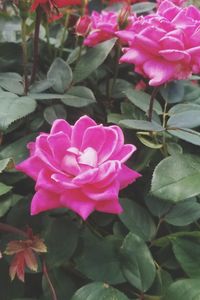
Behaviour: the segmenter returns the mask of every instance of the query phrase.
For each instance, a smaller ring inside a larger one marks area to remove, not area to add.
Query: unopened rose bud
[[[128,5],[123,6],[123,7],[120,11],[118,16],[118,20],[119,28],[122,30],[126,28],[128,24],[128,19],[131,13],[131,6],[127,4]]]
[[[80,17],[77,22],[75,26],[75,31],[77,35],[85,37],[89,32],[91,23],[91,18],[89,16],[85,15],[81,17]]]

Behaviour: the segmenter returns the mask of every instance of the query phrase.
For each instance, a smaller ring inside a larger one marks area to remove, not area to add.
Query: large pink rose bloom
[[[30,157],[16,166],[17,170],[21,171],[32,177],[37,182],[35,187],[36,193],[32,199],[31,208],[31,214],[34,215],[47,210],[62,207],[67,207],[80,215],[84,220],[95,210],[108,213],[118,214],[123,212],[118,200],[118,191],[136,180],[141,175],[136,172],[128,168],[124,163],[132,154],[136,150],[135,146],[128,144],[124,144],[124,138],[122,130],[117,126],[104,127],[102,124],[98,125],[92,119],[87,116],[83,116],[72,126],[64,120],[56,120],[53,124],[50,134],[42,133],[37,137],[35,142],[29,143]]]
[[[149,15],[144,17],[139,17],[128,30],[118,32],[117,35],[125,41],[126,40],[128,47],[124,49],[124,54],[119,61],[130,63],[135,65],[135,71],[150,79],[149,85],[158,86],[172,80],[177,80],[186,79],[192,74],[200,74],[200,68],[200,12],[195,6],[189,6],[184,8],[178,7],[169,1],[163,1],[156,14]]]

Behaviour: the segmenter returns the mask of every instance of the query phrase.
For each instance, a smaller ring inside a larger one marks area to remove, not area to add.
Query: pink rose
[[[92,47],[102,42],[113,38],[116,37],[116,32],[120,30],[121,26],[122,27],[128,28],[131,23],[135,20],[135,14],[132,13],[129,9],[127,5],[126,5],[117,13],[118,12],[108,11],[103,11],[99,13],[95,11],[91,14],[90,19],[91,17],[90,31],[88,35],[85,39],[84,41],[84,45]]]
[[[199,34],[200,22],[200,11],[192,5],[184,8],[178,7],[169,1],[163,1],[156,14],[149,15],[144,17],[139,17],[128,30],[121,31],[117,33],[118,36],[128,43],[128,47],[123,50],[125,54],[121,57],[120,62],[127,62],[135,65],[135,71],[146,77],[150,78],[149,84],[153,86],[158,86],[172,80],[176,80],[187,79],[192,73],[196,74],[200,73],[200,38]]]
[[[136,180],[141,175],[136,172],[128,168],[124,163],[132,154],[136,150],[135,146],[128,144],[124,144],[124,138],[122,130],[117,126],[104,127],[102,124],[98,125],[92,119],[87,116],[83,116],[76,122],[74,126],[69,125],[65,120],[56,120],[51,129],[50,134],[42,133],[37,137],[35,142],[29,143],[30,157],[15,167],[21,171],[32,177],[37,182],[35,187],[36,193],[32,199],[31,208],[31,214],[34,215],[47,210],[62,207],[66,207],[77,213],[85,220],[94,210],[109,213],[118,214],[123,212],[118,200],[119,190]]]
[[[93,46],[97,45],[97,44],[115,37],[115,31],[119,30],[118,23],[118,17],[117,13],[113,12],[102,11],[101,13],[94,11],[91,15],[91,26],[89,34],[84,41],[84,45],[90,46],[94,47]]]
[[[179,6],[183,6],[185,3],[186,2],[188,1],[186,0],[168,0],[170,1],[176,5]],[[164,3],[164,0],[157,0],[158,7],[163,1]]]

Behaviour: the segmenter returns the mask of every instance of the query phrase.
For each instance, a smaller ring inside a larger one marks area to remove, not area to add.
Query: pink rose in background
[[[92,119],[87,116],[83,116],[76,122],[74,126],[69,125],[65,120],[56,120],[53,124],[50,133],[42,133],[37,137],[35,142],[29,143],[30,157],[16,166],[16,169],[21,171],[33,178],[37,182],[35,187],[36,193],[32,199],[31,208],[31,214],[34,215],[47,210],[62,207],[66,207],[78,213],[84,220],[95,210],[102,212],[117,214],[123,212],[118,200],[119,190],[124,188],[138,178],[140,174],[130,169],[124,164],[136,149],[132,144],[124,144],[124,138],[122,130],[117,126],[104,127],[102,124],[98,125]]]
[[[88,35],[84,41],[84,45],[90,46],[94,46],[97,45],[97,44],[115,37],[115,33],[118,29],[119,31],[118,22],[118,16],[116,12],[111,12],[103,11],[99,13],[95,11],[91,13],[91,24],[90,31]]]
[[[99,13],[95,11],[91,14],[90,19],[91,17],[90,31],[88,35],[85,39],[84,41],[84,45],[92,47],[102,42],[113,38],[116,37],[116,32],[120,30],[120,25],[124,25],[122,26],[128,28],[131,23],[135,20],[135,14],[131,13],[131,10],[127,10],[127,5],[124,6],[119,12],[107,11],[103,11]],[[128,12],[130,11],[130,15]]]
[[[123,50],[125,54],[121,57],[120,62],[130,63],[135,65],[135,71],[139,73],[145,77],[150,78],[149,84],[153,86],[158,86],[172,80],[176,80],[187,79],[192,73],[196,74],[200,73],[200,30],[200,12],[195,6],[189,6],[184,8],[178,7],[169,1],[163,1],[156,14],[138,17],[136,21],[130,26],[128,30],[120,31],[116,34],[121,38],[128,43],[128,47]]]

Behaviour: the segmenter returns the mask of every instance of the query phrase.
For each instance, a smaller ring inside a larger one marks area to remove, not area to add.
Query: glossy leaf
[[[129,233],[126,237],[121,247],[122,261],[122,269],[126,278],[131,284],[142,292],[146,292],[151,286],[154,280],[156,273],[156,271],[152,256],[147,246],[143,240],[133,233]]]
[[[156,167],[153,174],[151,189],[151,193],[156,197],[175,203],[200,194],[200,187],[199,183],[200,179],[200,159],[198,156],[185,154],[178,155],[166,158],[159,163]]]
[[[112,39],[99,44],[99,45],[93,48],[87,50],[86,54],[83,55],[76,66],[74,72],[74,80],[75,82],[79,82],[85,79],[102,64],[112,49],[116,41],[116,39]]]
[[[95,97],[93,93],[89,88],[82,86],[77,86],[70,88],[66,94],[61,99],[62,102],[66,105],[74,107],[84,107],[88,105],[96,102]]]
[[[118,216],[123,223],[131,232],[136,234],[145,240],[149,240],[154,236],[155,232],[155,225],[152,218],[151,217],[148,213],[147,210],[135,202],[130,199],[126,199],[125,198],[121,199],[121,204],[123,208],[123,213]]]

